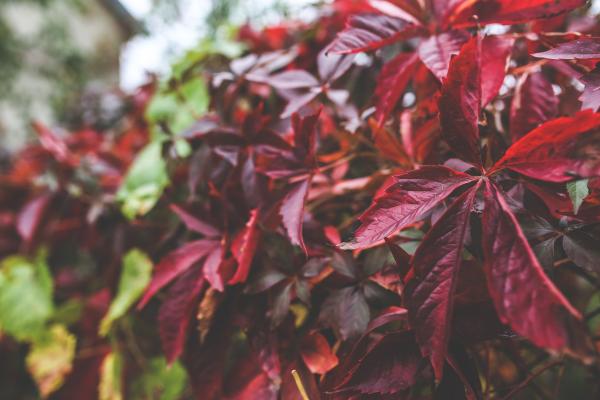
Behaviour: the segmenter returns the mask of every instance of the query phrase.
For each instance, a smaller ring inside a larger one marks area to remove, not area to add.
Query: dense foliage
[[[600,394],[598,357],[600,326],[600,89],[598,24],[586,12],[584,0],[363,1],[339,0],[324,8],[313,23],[290,22],[257,31],[246,25],[238,30],[235,41],[205,42],[175,65],[168,81],[149,84],[124,101],[120,116],[107,124],[92,124],[103,116],[97,109],[80,130],[67,134],[36,124],[40,142],[16,155],[0,179],[0,290],[0,395],[7,398],[108,399],[364,399],[595,398]]]

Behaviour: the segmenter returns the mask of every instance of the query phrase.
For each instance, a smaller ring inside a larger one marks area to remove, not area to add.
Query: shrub
[[[42,395],[60,398],[343,399],[458,398],[592,398],[598,394],[599,267],[600,177],[599,42],[581,1],[433,1],[428,8],[413,0],[360,2],[339,0],[322,9],[318,18],[310,24],[288,23],[258,31],[242,26],[234,43],[205,44],[176,63],[169,81],[147,85],[126,101],[130,104],[120,121],[103,131],[86,128],[65,136],[37,124],[40,142],[19,154],[3,176],[0,287],[0,328],[7,334],[0,341],[8,360],[6,372],[20,377],[27,368]],[[20,395],[32,388],[23,384],[12,389]]]

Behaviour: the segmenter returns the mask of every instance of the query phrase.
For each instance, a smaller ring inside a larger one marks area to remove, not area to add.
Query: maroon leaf
[[[545,122],[556,116],[558,112],[558,100],[555,96],[551,85],[541,72],[533,72],[535,73],[523,75],[518,82],[514,97],[512,101],[510,113],[510,134],[513,142],[515,142],[528,132]]]
[[[280,89],[294,89],[315,87],[320,85],[318,80],[312,75],[306,71],[302,70],[289,70],[268,77],[268,83],[275,88]]]
[[[317,65],[320,79],[322,83],[330,82],[334,82],[350,69],[353,64],[355,56],[351,55],[343,55],[328,53],[326,48],[319,53],[317,57]]]
[[[559,60],[577,60],[600,59],[600,38],[584,38],[568,42],[562,43],[555,47],[549,50],[532,54],[533,56],[541,58]]]
[[[173,212],[176,213],[181,220],[185,225],[187,229],[204,235],[208,237],[217,237],[221,235],[220,231],[216,228],[194,216],[182,208],[174,204],[173,203],[170,207]]]
[[[185,272],[195,263],[199,261],[213,251],[219,245],[219,241],[209,240],[198,240],[187,243],[168,254],[156,265],[153,278],[138,306],[140,310],[153,296],[158,291],[178,276]]]
[[[393,332],[378,339],[365,356],[361,358],[358,364],[336,389],[336,392],[355,394],[376,394],[380,396],[403,393],[415,384],[425,366],[425,362],[419,352],[411,332]]]
[[[461,30],[454,30],[452,31],[444,32],[437,35],[433,35],[420,42],[418,49],[418,54],[421,60],[427,67],[440,81],[446,77],[451,58],[459,53],[462,46],[469,38],[468,32]]]
[[[21,237],[26,243],[30,243],[34,238],[40,227],[41,222],[51,202],[53,195],[51,194],[43,194],[31,200],[22,208],[17,217],[16,226],[17,231]]]
[[[477,35],[464,45],[458,55],[452,59],[447,76],[443,83],[439,103],[441,128],[443,137],[454,151],[463,159],[477,165],[481,164],[478,123],[482,97],[481,84],[481,38]]]
[[[370,311],[364,295],[361,289],[357,287],[350,286],[332,292],[326,299],[321,308],[319,319],[325,326],[329,326],[334,329],[340,338],[344,340],[360,336],[366,329],[368,325],[370,317]]]
[[[173,363],[182,352],[184,347],[188,329],[194,306],[198,301],[198,297],[204,285],[204,280],[201,267],[197,266],[190,269],[180,276],[168,291],[164,301],[161,305],[158,315],[159,333],[162,345],[163,351],[169,364]]]
[[[67,146],[64,140],[55,135],[52,131],[41,123],[36,122],[33,123],[33,127],[39,138],[41,146],[52,155],[58,161],[74,167],[78,162]]]
[[[481,106],[484,107],[494,99],[502,85],[505,77],[505,72],[508,65],[508,60],[511,53],[514,42],[513,38],[502,36],[487,36],[482,39],[481,48]]]
[[[457,198],[426,235],[413,257],[411,264],[416,276],[407,284],[406,293],[406,302],[412,327],[414,328],[416,338],[424,357],[429,357],[437,380],[441,380],[448,347],[453,309],[454,296],[463,256],[463,249],[470,215],[479,183]]]
[[[508,168],[527,176],[537,179],[553,182],[563,182],[571,180],[577,175],[585,177],[600,175],[600,162],[595,155],[600,138],[600,115],[587,110],[578,113],[572,117],[563,117],[552,120],[541,125],[523,137],[509,148],[501,159],[489,170],[488,175],[503,168]]]
[[[305,246],[302,232],[304,211],[304,207],[311,179],[306,179],[292,185],[287,194],[284,198],[281,205],[280,212],[287,234],[292,244],[300,246],[306,254],[306,246]]]
[[[557,351],[566,351],[584,358],[589,356],[590,345],[586,337],[580,313],[570,304],[545,274],[529,245],[514,215],[500,192],[488,181],[485,188],[485,207],[483,215],[483,243],[487,280],[490,293],[501,321],[509,325],[517,333],[527,338],[537,346]]]
[[[458,7],[455,14],[451,18],[452,24],[461,25],[467,23],[473,24],[478,23],[489,24],[493,23],[506,24],[514,24],[528,22],[534,19],[540,19],[553,17],[573,10],[584,5],[587,0],[530,0],[526,1],[516,0],[477,0],[463,3],[467,7]],[[476,20],[473,16],[477,16]]]
[[[249,273],[250,268],[260,237],[260,232],[258,229],[258,209],[255,209],[250,212],[250,218],[245,227],[238,235],[232,244],[232,252],[238,264],[237,269],[233,277],[228,281],[229,285],[233,284],[245,282]]]
[[[377,98],[376,107],[376,116],[379,125],[382,125],[394,108],[404,93],[406,87],[413,75],[416,67],[417,58],[416,53],[401,53],[383,66],[379,75],[375,92],[375,97]]]
[[[588,73],[580,77],[579,79],[585,86],[584,90],[579,99],[582,103],[582,109],[590,109],[593,111],[597,111],[600,107],[600,67],[596,67],[595,69]]]
[[[303,117],[298,114],[292,115],[292,124],[294,135],[294,152],[299,160],[307,167],[315,167],[316,135],[317,124],[319,119],[320,111]]]
[[[305,336],[301,342],[300,351],[301,356],[304,362],[310,371],[315,374],[324,374],[331,370],[338,364],[338,360],[324,336],[317,332],[312,332]]]
[[[451,194],[454,190],[473,181],[475,177],[440,166],[426,166],[419,170],[412,171],[396,177],[396,183],[389,187],[383,195],[375,199],[374,203],[359,217],[361,225],[356,231],[352,241],[340,244],[340,248],[347,249],[365,248],[375,244],[416,221]]]
[[[224,279],[223,272],[221,268],[223,264],[223,252],[224,250],[221,245],[216,245],[208,254],[204,263],[203,267],[204,277],[210,284],[213,288],[219,291],[224,291]]]
[[[350,17],[344,30],[338,34],[336,38],[329,47],[328,51],[341,54],[355,53],[373,50],[384,46],[410,37],[416,34],[419,28],[403,19],[392,17],[386,15],[370,14],[364,15],[357,15]]]

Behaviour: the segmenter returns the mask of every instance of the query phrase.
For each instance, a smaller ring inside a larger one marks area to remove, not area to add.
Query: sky
[[[184,12],[180,19],[167,25],[157,20],[148,21],[148,27],[149,35],[135,37],[124,46],[121,56],[121,87],[126,90],[134,89],[145,81],[147,72],[166,74],[169,70],[169,66],[174,59],[198,43],[204,32],[201,22],[204,21],[210,9],[211,0],[181,0]],[[240,0],[240,8],[237,14],[233,16],[240,23],[246,19],[246,15],[252,14],[258,10],[266,10],[278,0]],[[120,0],[135,18],[142,19],[151,12],[152,0]],[[305,7],[315,0],[279,0],[300,11],[297,15],[303,18],[311,18],[311,11]],[[262,21],[267,23],[276,22],[279,17],[274,13],[265,13],[260,15]]]

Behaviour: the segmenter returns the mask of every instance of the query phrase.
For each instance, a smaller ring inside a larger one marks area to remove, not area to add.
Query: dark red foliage
[[[169,363],[183,361],[195,396],[200,399],[303,399],[303,391],[312,399],[443,399],[548,398],[579,386],[592,398],[600,393],[598,368],[600,244],[600,119],[600,52],[582,0],[430,0],[335,0],[312,23],[287,23],[257,31],[246,25],[238,33],[248,50],[238,60],[215,54],[181,74],[187,79],[205,79],[211,95],[210,110],[184,132],[173,132],[166,120],[151,126],[164,134],[159,145],[170,181],[150,212],[127,221],[120,213],[115,195],[132,161],[150,138],[142,115],[153,85],[141,89],[117,134],[84,127],[66,135],[36,124],[40,143],[21,151],[0,178],[0,254],[30,254],[39,247],[47,248],[58,304],[77,297],[87,306],[83,316],[69,328],[78,336],[77,370],[56,397],[85,393],[73,386],[76,378],[96,385],[98,365],[109,350],[123,353],[125,377],[139,375],[146,357],[162,353]],[[116,291],[121,257],[135,246],[155,261],[152,278],[136,308],[108,339],[98,336],[98,325]],[[93,260],[93,273],[77,270],[80,259]],[[179,155],[177,148],[184,140],[192,155]]]

